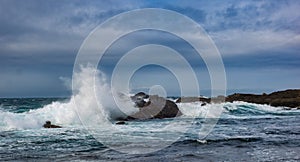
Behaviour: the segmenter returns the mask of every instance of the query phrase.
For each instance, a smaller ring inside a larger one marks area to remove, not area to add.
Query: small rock
[[[124,121],[119,121],[114,124],[119,125],[123,125],[127,123]]]
[[[46,121],[46,123],[42,126],[45,128],[63,128],[61,126],[53,125],[52,126],[51,121]]]

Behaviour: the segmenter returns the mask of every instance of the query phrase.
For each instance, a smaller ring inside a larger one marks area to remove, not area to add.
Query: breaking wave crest
[[[80,125],[82,120],[86,121],[91,120],[92,123],[96,119],[101,122],[107,122],[116,118],[126,115],[118,109],[112,97],[111,91],[109,86],[106,82],[106,79],[104,74],[89,67],[84,67],[86,68],[81,68],[80,72],[74,74],[75,80],[78,82],[73,82],[73,85],[75,94],[71,96],[70,100],[62,101],[56,101],[37,109],[33,109],[26,112],[21,113],[17,113],[6,111],[0,108],[0,130],[23,129],[30,129],[41,128],[45,121],[50,120],[52,123],[64,126]],[[131,105],[132,109],[128,106],[128,113],[134,112],[137,110],[133,106],[133,104],[126,98],[121,101],[124,101],[124,105]],[[98,86],[94,86],[94,82]],[[95,87],[98,89],[95,91]],[[79,117],[79,113],[80,115],[80,120]],[[96,96],[94,92],[96,92]]]

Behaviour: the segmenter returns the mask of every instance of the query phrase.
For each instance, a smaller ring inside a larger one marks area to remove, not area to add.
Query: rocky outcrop
[[[177,106],[174,102],[158,96],[156,95],[148,95],[142,92],[141,92],[131,97],[131,98],[139,110],[137,113],[131,115],[126,119],[129,120],[138,119],[142,120],[147,119],[151,119],[160,118],[158,119],[167,118],[171,118],[183,115]]]
[[[199,102],[210,103],[211,101],[211,99],[210,98],[198,97],[179,97],[176,101],[176,103],[186,103],[195,102]]]
[[[267,104],[273,106],[281,106],[293,108],[300,108],[300,90],[284,90],[286,91],[282,91],[274,92],[269,94],[265,94],[265,93],[260,95],[250,94],[244,94],[236,93],[228,96],[226,99],[227,102],[240,101],[248,102],[252,103],[263,104]]]
[[[42,126],[45,128],[61,128],[63,127],[51,124],[51,121],[46,121],[46,123]]]
[[[226,97],[224,96],[220,96],[212,98],[198,97],[182,97],[178,98],[176,102],[171,101],[159,96],[155,95],[148,95],[142,92],[138,93],[130,98],[134,102],[136,107],[140,109],[138,112],[129,116],[123,120],[133,120],[137,119],[140,120],[162,118],[171,118],[183,115],[175,103],[202,102],[202,106],[209,103],[218,103],[225,102],[242,101],[252,103],[263,104],[267,104],[273,106],[280,106],[292,108],[300,108],[300,90],[286,90],[284,91],[280,91],[267,94],[264,93],[260,95],[254,94],[245,94],[237,93],[230,95]],[[124,122],[115,124],[125,124]]]
[[[176,101],[176,103],[183,103],[198,102],[202,102],[202,106],[203,105],[210,103],[221,103],[225,101],[225,96],[219,96],[217,97],[210,98],[200,97],[179,97]]]
[[[273,106],[280,106],[294,108],[299,108],[300,110],[300,90],[295,89],[292,89],[288,90],[275,92],[268,94],[264,93],[260,95],[256,94],[247,94],[237,93],[230,95],[226,97],[222,96],[219,96],[214,98],[194,97],[181,97],[177,99],[176,103],[198,102],[203,102],[203,106],[204,105],[208,103],[216,103],[225,102],[242,101],[252,103],[263,104],[267,104]]]

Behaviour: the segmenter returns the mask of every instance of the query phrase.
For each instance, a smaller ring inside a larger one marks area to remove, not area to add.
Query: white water
[[[289,110],[285,110],[285,107],[275,107],[268,105],[264,105],[252,103],[249,103],[241,101],[236,101],[232,103],[227,102],[219,104],[207,104],[203,106],[201,106],[202,102],[183,103],[179,103],[177,104],[179,108],[184,115],[184,117],[194,117],[192,118],[201,117],[205,117],[209,110],[215,107],[222,107],[222,114],[219,118],[249,118],[270,117],[277,117],[282,115],[285,114],[297,113],[299,115],[300,111],[296,109]]]

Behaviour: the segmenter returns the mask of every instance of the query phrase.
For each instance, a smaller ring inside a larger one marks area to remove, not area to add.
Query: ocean
[[[114,98],[110,87],[101,72],[94,73],[93,69],[83,68],[81,72],[75,73],[73,77],[78,78],[73,81],[73,95],[68,98],[0,98],[0,161],[135,161],[246,161],[300,161],[300,110],[294,109],[287,110],[286,108],[242,102],[210,104],[204,105],[200,102],[184,103],[176,103],[183,115],[175,118],[126,121],[124,125],[115,124],[119,118],[125,117],[138,111],[127,93]],[[51,129],[43,128],[43,124],[49,120],[53,124],[63,127],[58,129]]]
[[[1,98],[0,103],[0,161],[48,161],[52,160],[59,161],[171,161],[293,161],[300,161],[300,110],[286,110],[285,108],[241,102],[214,104],[208,104],[202,107],[200,102],[190,103],[181,103],[177,105],[184,115],[173,119],[157,119],[141,121],[127,121],[125,125],[115,125],[113,119],[109,120],[116,130],[106,129],[107,124],[98,123],[93,129],[84,124],[82,116],[87,109],[73,109],[72,98]],[[215,126],[205,138],[199,138],[199,132],[203,126],[204,113],[213,107],[221,107],[223,111]],[[42,127],[46,120],[50,120],[54,124],[64,127],[59,129],[47,129]]]

